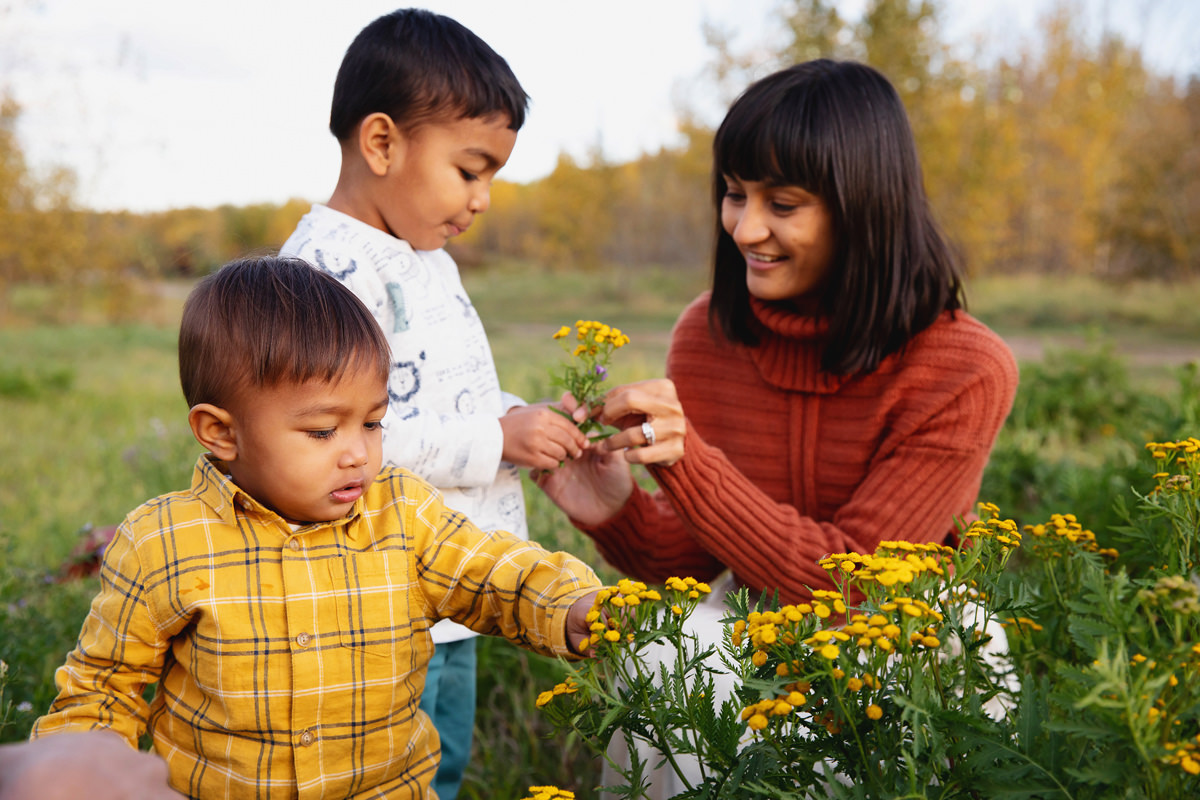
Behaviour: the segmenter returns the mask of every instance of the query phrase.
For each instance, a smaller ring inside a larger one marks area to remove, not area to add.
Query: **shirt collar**
[[[230,525],[236,525],[238,515],[248,516],[259,525],[278,526],[289,534],[293,531],[289,522],[246,492],[234,482],[229,474],[227,465],[209,452],[200,456],[195,467],[191,487],[192,493],[214,511],[221,520]],[[360,497],[346,516],[335,520],[312,523],[298,528],[295,533],[305,533],[328,526],[343,527],[348,537],[355,540],[361,515],[364,498]]]

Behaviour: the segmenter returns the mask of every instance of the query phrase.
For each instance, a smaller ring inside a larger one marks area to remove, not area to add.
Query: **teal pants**
[[[427,673],[426,686],[419,705],[430,717],[441,739],[441,760],[432,785],[440,800],[454,800],[461,785],[465,769],[470,757],[474,723],[476,694],[476,637],[436,645]]]

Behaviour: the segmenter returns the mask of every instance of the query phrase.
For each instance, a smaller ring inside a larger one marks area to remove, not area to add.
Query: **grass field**
[[[10,666],[7,686],[0,681],[0,741],[22,738],[52,696],[51,674],[73,642],[94,585],[49,582],[86,525],[111,524],[148,497],[186,485],[198,450],[186,426],[175,366],[175,327],[186,284],[163,287],[145,309],[145,320],[122,325],[48,325],[37,304],[50,298],[33,290],[21,294],[19,324],[0,327],[0,485],[0,658]],[[1032,481],[1049,501],[1083,492],[1100,493],[1096,505],[1112,504],[1107,494],[1128,489],[1125,472],[1097,471],[1118,462],[1123,470],[1140,454],[1138,437],[1154,431],[1160,406],[1165,419],[1188,419],[1175,399],[1147,405],[1140,398],[1170,394],[1179,383],[1177,367],[1200,356],[1200,284],[1112,286],[1080,279],[1018,277],[975,281],[969,287],[970,310],[1009,339],[1040,387],[1062,380],[1033,410],[1022,405],[1020,425],[1007,432],[986,489],[1026,502]],[[704,286],[705,276],[645,271],[584,275],[535,272],[512,265],[466,275],[464,280],[488,328],[504,387],[531,399],[549,394],[548,370],[562,354],[550,334],[580,318],[599,319],[622,328],[633,340],[612,366],[614,383],[660,376],[671,325],[680,310]],[[479,739],[464,797],[519,797],[530,782],[585,786],[596,768],[570,742],[541,740],[548,730],[532,711],[534,697],[560,676],[558,665],[495,642],[482,650]],[[536,490],[528,492],[532,534],[548,546],[566,549],[595,562],[593,545],[568,526]],[[1089,352],[1053,374],[1030,368],[1033,359],[1081,347]],[[1057,448],[1066,468],[1049,470],[1047,448]],[[1023,380],[1022,395],[1038,388]]]

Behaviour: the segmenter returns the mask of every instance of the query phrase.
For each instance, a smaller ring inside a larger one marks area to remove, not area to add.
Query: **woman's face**
[[[746,280],[750,294],[762,300],[773,301],[796,300],[821,288],[829,274],[834,248],[834,239],[831,217],[825,202],[819,197],[797,186],[777,185],[760,181],[745,181],[726,174],[727,189],[721,204],[722,227],[731,237],[746,261]]]

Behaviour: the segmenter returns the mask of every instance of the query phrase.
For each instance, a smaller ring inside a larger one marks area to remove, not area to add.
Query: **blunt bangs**
[[[824,198],[836,191],[833,174],[834,148],[826,123],[833,116],[822,108],[829,103],[820,84],[814,84],[808,74],[797,73],[791,80],[751,85],[731,106],[714,139],[714,159],[717,176],[723,185],[725,175],[778,185],[795,185]]]

